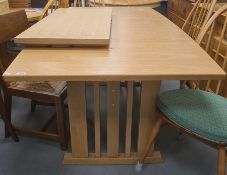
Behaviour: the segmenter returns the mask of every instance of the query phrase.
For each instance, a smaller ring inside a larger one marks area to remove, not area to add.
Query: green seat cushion
[[[157,105],[160,111],[172,121],[176,124],[182,127],[188,131],[199,136],[208,140],[214,141],[220,143],[227,143],[227,99],[224,98],[215,94],[199,90],[185,89],[178,90],[173,90],[162,93],[159,98]]]

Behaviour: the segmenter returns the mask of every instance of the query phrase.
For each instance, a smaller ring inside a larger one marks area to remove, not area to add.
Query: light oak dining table
[[[105,6],[148,6],[148,5],[153,8],[158,7],[160,5],[161,1],[162,0],[97,0],[99,1],[95,0],[91,0],[89,1],[91,5],[102,5],[104,2]]]
[[[166,18],[149,7],[112,7],[112,26],[109,47],[84,47],[58,48],[25,48],[17,57],[5,72],[3,76],[6,81],[67,81],[71,145],[72,149],[69,153],[65,153],[63,163],[68,164],[129,164],[136,163],[144,148],[148,138],[149,133],[156,118],[156,102],[160,90],[161,80],[192,80],[225,79],[225,73],[211,58],[205,51],[179,28]],[[88,140],[91,130],[88,130],[87,115],[87,106],[86,89],[86,83],[93,84],[93,117],[94,121],[93,125],[94,129],[94,151],[89,150]],[[106,145],[106,151],[102,149],[103,147],[101,140],[100,109],[100,85],[106,84],[107,88],[106,109]],[[134,119],[133,115],[134,103],[134,93],[135,89],[133,85],[135,81],[141,82],[141,86],[139,98],[139,110],[137,126],[138,130],[138,134],[134,139],[132,134]],[[156,163],[162,161],[161,154],[152,147],[148,156],[145,160],[146,163]],[[120,100],[122,92],[120,86],[122,81],[126,83],[127,90],[126,105],[121,105]],[[126,111],[125,118],[126,122],[122,130],[119,116],[120,112],[124,106]],[[132,140],[136,140],[137,146],[132,148]],[[120,151],[119,146],[124,146],[124,151]],[[118,138],[124,134],[124,141]]]

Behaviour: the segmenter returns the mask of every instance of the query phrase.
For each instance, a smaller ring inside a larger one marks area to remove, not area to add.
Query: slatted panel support
[[[132,115],[133,99],[133,82],[131,81],[126,85],[128,85],[127,88],[128,86],[127,93],[127,107],[126,126],[125,143],[125,156],[128,157],[130,156],[131,150],[131,138],[132,122]]]
[[[141,95],[140,114],[139,128],[138,143],[138,153],[141,155],[144,150],[145,146],[149,136],[151,129],[152,126],[156,118],[156,101],[159,94],[160,86],[160,81],[143,81],[142,84]],[[152,152],[154,150],[151,150],[151,154]]]
[[[107,85],[107,153],[108,157],[118,157],[119,151],[119,114],[120,96],[120,82],[108,82]]]
[[[70,129],[71,135],[72,155],[74,157],[88,157],[88,149],[87,134],[87,130],[86,109],[86,101],[85,86],[85,82],[67,82],[68,103],[69,107],[69,111]]]
[[[95,153],[96,157],[100,157],[100,90],[99,83],[97,82],[95,82],[94,91],[94,118],[95,134]]]
[[[68,95],[69,113],[71,137],[72,153],[65,153],[63,163],[66,164],[134,164],[138,161],[146,143],[150,131],[154,120],[156,118],[155,107],[156,99],[159,93],[160,81],[146,81],[142,82],[140,113],[139,129],[138,144],[138,151],[134,152],[131,150],[132,140],[131,136],[132,126],[133,94],[134,86],[133,81],[127,82],[127,95],[125,135],[125,152],[121,153],[119,149],[120,142],[119,139],[120,132],[119,128],[120,104],[120,82],[105,82],[105,87],[107,84],[107,152],[105,153],[101,151],[102,144],[100,136],[100,130],[101,126],[100,119],[100,87],[104,82],[89,82],[89,86],[93,86],[94,92],[94,117],[95,153],[88,152],[88,140],[86,105],[87,104],[85,82],[67,82],[68,90]],[[162,162],[160,152],[151,149],[152,154],[148,155],[145,160],[146,163],[158,163]]]

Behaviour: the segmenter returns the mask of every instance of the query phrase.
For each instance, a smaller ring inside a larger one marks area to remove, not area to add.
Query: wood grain
[[[226,163],[226,154],[225,147],[221,147],[220,149],[219,147],[218,154],[218,162],[217,175],[225,175],[226,173],[226,167],[225,169]]]
[[[156,101],[158,97],[160,89],[160,81],[144,81],[142,82],[141,93],[140,114],[139,129],[138,142],[138,153],[141,154],[143,153],[145,146],[149,137],[150,131],[154,123],[157,116],[156,115]],[[154,148],[151,148],[151,153],[153,149]]]
[[[23,10],[17,10],[15,11],[9,11],[2,13],[0,13],[0,34],[1,32],[0,39],[0,43],[1,43],[5,42],[9,40],[9,38],[13,38],[28,28],[28,22],[25,11]]]
[[[42,14],[42,12],[34,9],[25,9],[26,14],[29,22],[31,22],[38,21],[38,20]]]
[[[27,18],[27,20],[30,22],[34,22],[38,21],[38,20],[42,14],[42,11],[37,9],[29,8],[11,8],[7,11],[11,13],[12,13],[16,11],[18,11],[25,10]]]
[[[8,0],[9,4],[9,7],[12,8],[31,8],[31,0]]]
[[[126,126],[125,143],[125,153],[126,157],[129,157],[131,153],[131,138],[132,134],[131,136],[132,126],[132,118],[133,102],[133,83],[131,80],[129,83],[128,81],[127,92],[127,111],[126,122]]]
[[[72,153],[73,157],[88,157],[88,153],[87,132],[87,128],[86,111],[86,107],[85,86],[85,82],[67,82],[68,103],[69,107],[69,113],[71,137]]]
[[[119,115],[120,97],[120,82],[108,82],[107,85],[107,153],[108,157],[118,157],[119,151]]]
[[[9,81],[14,81],[35,80],[39,81],[48,80],[58,80],[75,81],[79,80],[86,81],[110,81],[133,80],[174,80],[178,79],[189,80],[196,80],[201,79],[205,80],[212,79],[225,79],[225,73],[200,46],[196,43],[179,28],[170,21],[150,8],[145,7],[117,8],[113,8],[112,20],[111,39],[109,48],[34,48],[24,49],[17,57],[4,74],[4,78]]]
[[[119,157],[110,158],[106,153],[102,153],[101,156],[102,157],[96,157],[96,154],[91,154],[90,153],[88,158],[78,158],[72,157],[72,154],[70,153],[65,153],[64,156],[63,164],[72,164],[91,165],[103,165],[122,164],[136,164],[140,157],[139,157],[137,153],[132,153],[132,156],[130,157],[125,157],[125,155],[121,153],[120,152]],[[161,157],[161,155],[159,151],[154,151],[153,155],[151,156],[147,156],[145,159],[144,163],[162,163],[163,161]]]
[[[29,45],[107,45],[109,44],[111,24],[111,19],[112,9],[107,7],[103,8],[77,8],[62,8],[58,9],[54,12],[43,19],[15,38],[15,42],[20,44]]]
[[[9,10],[9,7],[8,0],[0,0],[0,13],[4,12]]]
[[[94,119],[95,135],[95,149],[96,157],[100,157],[100,143],[101,145],[100,140],[100,91],[99,82],[95,82],[94,91]]]
[[[131,6],[146,5],[158,5],[160,4],[160,0],[90,0],[90,3],[94,3],[98,5],[102,5],[103,2],[105,5],[106,6]]]

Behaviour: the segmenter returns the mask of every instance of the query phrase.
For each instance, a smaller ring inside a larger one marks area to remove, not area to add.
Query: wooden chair
[[[59,1],[57,0],[48,0],[47,4],[45,5],[42,11],[42,15],[40,16],[39,20],[43,20],[42,19],[49,15],[49,13],[51,13],[59,7]]]
[[[0,0],[0,11],[1,13],[9,10],[9,5],[8,0]]]
[[[31,8],[31,0],[8,0],[9,4],[9,7],[12,8]]]
[[[73,7],[82,7],[83,5],[83,3],[82,5],[83,1],[81,0],[70,0],[70,6]],[[85,5],[89,2],[86,0],[84,2],[84,5],[84,6],[88,6],[90,5]]]
[[[5,129],[10,135],[15,142],[18,142],[19,140],[19,138],[17,136],[11,123],[11,121],[9,121],[7,114],[5,108],[6,110],[6,107],[2,97],[2,94],[0,97],[0,111],[1,119],[2,117],[4,124],[5,122]]]
[[[209,20],[213,13],[215,6],[217,0],[198,0],[194,5],[183,25],[182,28],[192,39],[196,40],[201,29],[206,23]],[[182,89],[185,85],[186,83],[190,88],[193,86],[191,81],[180,80],[180,86]]]
[[[38,136],[45,138],[59,141],[62,149],[65,150],[67,147],[67,143],[65,130],[64,115],[64,100],[67,94],[66,89],[66,82],[14,82],[6,83],[2,78],[2,76],[0,76],[1,81],[0,82],[3,89],[6,106],[6,110],[7,116],[10,121],[11,117],[11,110],[12,96],[27,98],[31,99],[33,101],[44,104],[52,105],[56,106],[56,114],[57,122],[58,134],[48,133],[43,131],[36,131],[28,129],[16,128],[14,129],[19,133]],[[9,13],[1,14],[0,17],[0,27],[1,25],[0,32],[0,65],[1,74],[3,73],[15,57],[18,54],[10,52],[7,46],[7,41],[14,37],[20,33],[27,29],[28,23],[26,15],[24,10],[20,10],[22,11],[17,11]],[[34,108],[34,102],[33,104],[33,110]]]
[[[69,5],[69,1],[67,0],[48,0],[47,4],[45,6],[42,11],[42,15],[40,16],[39,20],[41,20],[45,17],[49,15],[49,14],[54,12],[56,9],[61,8],[67,8]]]
[[[201,29],[206,23],[209,19],[213,13],[214,8],[217,0],[198,0],[195,4],[184,23],[182,27],[182,31],[183,30],[191,37],[195,40],[197,37]]]
[[[143,153],[137,165],[137,170],[140,170],[146,156],[163,122],[177,129],[181,132],[191,136],[199,140],[204,143],[209,145],[218,150],[218,162],[217,175],[225,175],[225,171],[226,153],[225,148],[227,145],[227,108],[226,110],[227,101],[224,97],[217,95],[220,92],[223,81],[210,81],[206,81],[205,90],[195,89],[184,89],[168,91],[161,94],[157,103],[157,106],[159,110],[157,119],[154,125]],[[227,19],[226,15],[227,9],[227,5],[225,5],[215,13],[203,28],[197,40],[197,41],[213,58],[223,69],[226,65],[227,59],[227,54],[226,50],[221,50],[221,43],[226,42],[226,33]],[[214,35],[215,25],[219,16],[224,18],[224,23],[219,36]],[[212,42],[217,39],[217,44]]]

